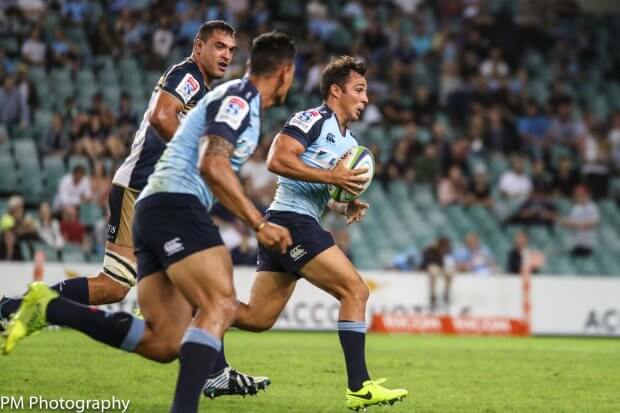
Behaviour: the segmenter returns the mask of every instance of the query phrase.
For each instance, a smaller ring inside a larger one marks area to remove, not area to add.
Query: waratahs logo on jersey
[[[321,115],[319,111],[315,110],[309,110],[307,111],[299,112],[290,120],[289,125],[295,126],[301,130],[306,134],[318,120],[321,119]]]

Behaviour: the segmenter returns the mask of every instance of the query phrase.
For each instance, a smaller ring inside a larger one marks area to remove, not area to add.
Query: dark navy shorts
[[[272,211],[268,211],[265,217],[267,221],[287,227],[294,242],[284,255],[276,251],[268,249],[259,244],[258,256],[257,271],[286,272],[301,277],[300,269],[307,263],[319,254],[329,248],[335,245],[334,240],[330,232],[324,230],[315,219],[307,215],[290,212]]]
[[[171,265],[196,252],[223,245],[218,228],[212,221],[205,206],[194,196],[189,194],[167,193],[157,193],[138,201],[135,207],[135,215],[132,229],[135,253],[137,261],[137,276],[138,280],[145,276],[158,272],[164,271]]]

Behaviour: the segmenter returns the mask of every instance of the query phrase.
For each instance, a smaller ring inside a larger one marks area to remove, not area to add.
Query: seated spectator
[[[98,159],[94,164],[92,173],[89,180],[91,187],[92,201],[104,208],[107,208],[108,199],[112,184],[112,179],[106,170],[104,163]]]
[[[83,202],[92,200],[92,195],[90,182],[88,177],[86,177],[86,168],[82,165],[79,164],[74,167],[72,172],[67,174],[61,178],[54,203],[54,208],[56,211],[60,211],[67,207],[78,207]]]
[[[52,116],[52,121],[48,130],[42,135],[39,147],[40,152],[42,156],[53,156],[63,158],[66,156],[70,147],[70,140],[68,135],[63,128],[63,119],[59,112],[55,112]]]
[[[553,227],[557,216],[557,211],[555,206],[549,198],[547,187],[542,185],[536,185],[529,197],[519,208],[516,213],[509,222],[514,224],[529,225],[535,226],[542,225],[550,229]]]
[[[517,123],[517,127],[522,146],[534,159],[545,159],[548,154],[551,142],[547,135],[549,127],[549,121],[546,115],[540,109],[536,102],[532,99],[527,101],[525,108],[526,111],[524,115],[518,118]]]
[[[388,100],[382,105],[383,113],[383,117],[388,124],[395,125],[403,124],[414,120],[413,113],[408,104],[404,101],[399,88],[393,88]]]
[[[506,154],[520,149],[520,144],[516,137],[514,127],[511,122],[506,121],[501,109],[498,105],[493,105],[487,110],[486,117],[488,121],[488,125],[485,132],[484,139],[484,146],[488,151],[495,152],[500,152]]]
[[[45,64],[46,49],[46,45],[41,39],[41,31],[39,27],[35,27],[26,41],[22,44],[21,52],[26,62],[34,66],[41,66]]]
[[[421,268],[426,271],[429,278],[430,287],[429,291],[430,295],[429,300],[430,306],[432,310],[436,309],[437,305],[436,283],[438,278],[443,278],[444,282],[443,301],[444,305],[449,306],[451,294],[451,284],[454,273],[454,264],[451,255],[451,244],[449,239],[445,237],[439,237],[436,241],[425,249],[423,253],[423,261]]]
[[[531,180],[533,186],[540,185],[550,188],[551,184],[551,178],[548,173],[544,161],[539,159],[532,162],[531,173]]]
[[[29,112],[26,101],[15,84],[15,78],[12,76],[6,76],[0,88],[0,124],[4,124],[8,127],[15,127],[24,125],[28,123],[27,115]]]
[[[22,253],[19,243],[22,241],[33,241],[36,237],[36,229],[33,220],[25,214],[24,201],[22,197],[17,195],[9,198],[7,208],[7,212],[4,213],[0,219],[0,260],[20,261],[24,259]]]
[[[582,171],[584,183],[589,190],[593,199],[597,200],[607,197],[612,169],[612,147],[606,135],[599,130],[594,130],[587,137],[581,149]]]
[[[79,48],[75,45],[67,38],[64,29],[58,28],[54,31],[50,46],[52,61],[55,67],[68,67],[71,63],[77,59]]]
[[[613,162],[614,172],[620,172],[620,111],[616,111],[613,115],[611,128],[609,132],[608,138],[611,145],[612,156]]]
[[[518,155],[514,155],[512,161],[512,168],[501,175],[499,183],[499,189],[501,193],[506,199],[524,201],[529,195],[532,189],[532,182],[530,177],[526,173],[524,159]]]
[[[489,179],[485,165],[478,165],[475,169],[473,178],[469,184],[465,199],[465,204],[469,206],[473,206],[475,205],[490,208],[493,206],[493,200],[491,196],[491,191]]]
[[[478,236],[475,233],[471,232],[466,235],[465,242],[465,246],[457,251],[454,257],[456,262],[456,267],[458,271],[463,272],[473,273],[477,275],[490,275],[496,272],[496,266],[492,255],[489,249],[485,246],[481,246]]]
[[[598,207],[590,199],[589,192],[585,186],[581,185],[575,188],[574,195],[574,203],[569,216],[559,219],[560,224],[571,230],[571,243],[572,245],[571,254],[576,257],[586,257],[591,255],[596,242],[595,238],[596,230],[599,224],[600,218]]]
[[[38,217],[35,223],[38,237],[49,246],[60,252],[64,246],[64,239],[60,229],[60,225],[57,219],[53,218],[50,204],[46,200],[40,204]]]
[[[118,113],[117,119],[117,123],[121,128],[125,125],[135,128],[138,123],[138,116],[132,105],[132,99],[131,95],[126,92],[122,92],[120,97]]]
[[[428,87],[422,86],[415,89],[415,98],[412,110],[413,110],[415,118],[415,122],[422,127],[427,128],[432,127],[435,119],[435,115],[437,111],[437,106],[436,97],[431,92]]]
[[[544,264],[545,258],[542,252],[532,249],[528,245],[529,241],[527,235],[524,231],[518,231],[515,235],[513,248],[509,253],[507,267],[507,274],[520,274],[525,263],[530,264],[530,270],[534,273],[538,271]]]
[[[79,220],[78,215],[78,209],[74,206],[65,206],[62,210],[60,226],[60,230],[65,242],[81,246],[85,249],[88,242],[86,228]]]
[[[579,145],[586,139],[588,132],[586,126],[580,118],[573,115],[573,110],[572,99],[566,95],[558,99],[556,109],[556,114],[552,119],[549,129],[549,135],[552,140],[553,144],[560,144],[565,145],[573,149],[576,154]]]
[[[396,255],[392,260],[392,262],[389,268],[390,269],[401,271],[411,271],[415,270],[419,268],[423,261],[422,254],[416,246],[412,246],[404,251]]]
[[[437,145],[430,143],[425,147],[423,156],[417,158],[415,162],[415,180],[419,183],[427,183],[433,185],[433,186],[437,184],[441,174],[441,165],[437,150]]]
[[[398,180],[403,180],[407,182],[412,182],[415,176],[415,171],[413,162],[413,158],[419,147],[418,143],[412,138],[403,138],[393,144],[391,157],[386,166],[386,173],[389,181]]]
[[[266,163],[267,152],[269,148],[266,144],[259,144],[250,158],[243,166],[240,172],[239,176],[243,179],[249,180],[249,187],[254,198],[262,205],[268,205],[270,204],[274,194],[277,176],[267,170]]]
[[[504,60],[502,56],[502,50],[496,46],[495,48],[491,49],[489,58],[482,62],[480,66],[480,73],[485,79],[491,89],[498,89],[502,83],[502,81],[509,75],[509,69],[508,65]]]
[[[463,174],[461,169],[457,166],[451,167],[448,175],[440,180],[437,191],[437,198],[441,206],[460,205],[464,203],[467,195],[467,181]]]
[[[553,173],[551,189],[555,196],[560,196],[571,197],[574,192],[574,190],[580,183],[580,179],[578,173],[573,167],[571,159],[565,156],[559,159],[557,167]]]

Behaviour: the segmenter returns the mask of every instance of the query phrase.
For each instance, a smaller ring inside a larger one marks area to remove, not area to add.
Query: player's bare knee
[[[347,298],[357,302],[361,302],[366,303],[369,297],[369,289],[365,282],[359,279],[359,281],[348,283],[346,291],[343,298]]]

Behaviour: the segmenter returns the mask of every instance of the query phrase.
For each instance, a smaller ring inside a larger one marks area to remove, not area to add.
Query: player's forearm
[[[262,214],[256,208],[253,203],[245,194],[241,184],[231,167],[228,160],[225,162],[211,162],[208,167],[203,169],[203,177],[209,186],[215,196],[225,207],[235,215],[253,228],[257,228],[263,220]]]
[[[306,165],[296,154],[274,155],[268,162],[268,170],[283,177],[311,182],[328,184],[333,183],[331,170],[325,170]]]

